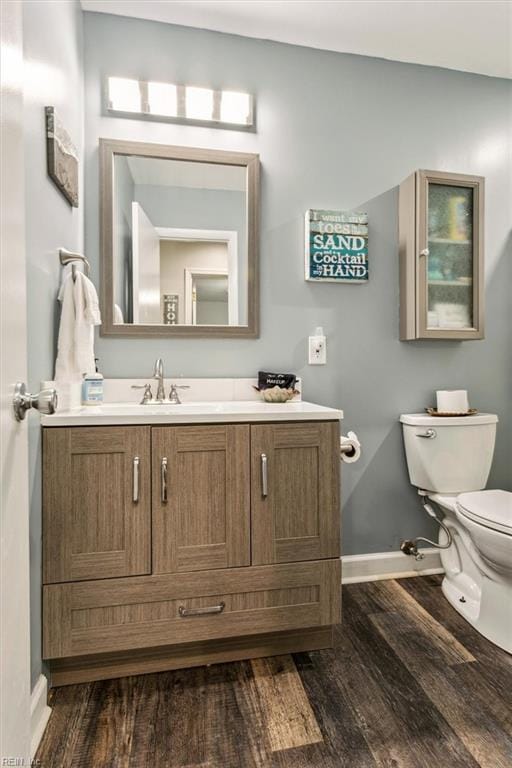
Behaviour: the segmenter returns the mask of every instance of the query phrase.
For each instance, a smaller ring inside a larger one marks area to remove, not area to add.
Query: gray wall
[[[54,106],[78,149],[81,167],[83,162],[83,16],[78,3],[73,0],[56,3],[51,1],[39,0],[23,5],[23,24],[25,68],[25,158],[26,240],[28,319],[28,382],[30,391],[37,391],[41,380],[52,379],[54,372],[57,296],[60,274],[57,249],[62,246],[74,250],[83,250],[83,187],[81,183],[79,210],[71,207],[47,175],[44,106]],[[31,602],[31,678],[34,686],[41,671],[41,482],[40,463],[41,453],[39,420],[33,415],[28,417],[29,427]]]
[[[418,505],[406,473],[398,415],[430,405],[436,388],[468,388],[472,406],[500,414],[496,453],[490,485],[512,489],[511,328],[510,290],[512,273],[510,214],[512,207],[511,170],[512,82],[446,70],[327,52],[118,17],[86,13],[86,247],[98,275],[98,137],[107,137],[257,152],[262,162],[261,231],[261,337],[255,341],[162,339],[119,340],[99,339],[97,350],[106,376],[150,375],[155,357],[163,356],[169,376],[250,376],[260,369],[294,371],[303,377],[306,399],[345,409],[344,430],[355,429],[363,443],[362,461],[343,470],[343,539],[345,554],[394,550],[402,536],[432,531]],[[398,333],[397,185],[417,167],[485,175],[487,179],[486,240],[487,339],[473,342],[399,342]],[[101,79],[109,74],[237,89],[255,94],[257,107],[257,133],[248,133],[102,116]],[[322,285],[303,282],[303,213],[309,207],[364,210],[370,214],[370,280],[368,285]],[[317,325],[324,325],[328,341],[328,364],[324,367],[306,366],[306,338]]]

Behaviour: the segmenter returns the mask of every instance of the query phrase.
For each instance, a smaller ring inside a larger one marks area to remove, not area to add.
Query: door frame
[[[0,711],[1,717],[0,740],[0,758],[16,760],[16,765],[29,765],[32,751],[38,744],[31,745],[30,614],[29,507],[28,435],[27,420],[17,423],[14,418],[12,400],[15,381],[27,380],[26,269],[25,230],[23,96],[23,37],[22,2],[15,0],[9,3],[2,3],[0,32],[1,48],[1,69],[0,96],[2,104],[1,119],[1,239],[0,243],[2,364],[0,370],[1,469],[0,606]]]
[[[210,242],[223,242],[227,244],[228,267],[226,273],[218,270],[202,268],[185,270],[185,292],[184,296],[185,318],[185,324],[193,324],[191,307],[187,310],[187,270],[195,274],[227,274],[228,278],[228,325],[237,326],[239,321],[238,300],[238,234],[236,230],[215,230],[180,228],[156,227],[157,232],[162,240],[175,240]]]
[[[196,325],[196,314],[197,310],[196,303],[194,299],[194,277],[205,277],[209,276],[216,277],[228,277],[229,282],[229,275],[227,270],[204,268],[186,268],[184,271],[184,318],[186,324]],[[230,292],[228,287],[228,323],[233,325],[232,320],[233,306],[230,300]]]

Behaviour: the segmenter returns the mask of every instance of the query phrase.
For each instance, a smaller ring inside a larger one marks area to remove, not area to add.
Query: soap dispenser
[[[98,370],[98,358],[95,358],[95,373],[85,374],[82,385],[82,405],[100,405],[103,401],[103,385],[104,377]]]

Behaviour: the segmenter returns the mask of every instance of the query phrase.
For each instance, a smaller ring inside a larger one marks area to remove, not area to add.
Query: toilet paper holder
[[[349,444],[340,444],[340,453],[349,457],[353,456],[355,454],[356,450],[354,446]]]
[[[342,435],[340,437],[340,459],[346,463],[353,463],[359,460],[361,453],[361,446],[357,435],[350,430],[346,436]]]

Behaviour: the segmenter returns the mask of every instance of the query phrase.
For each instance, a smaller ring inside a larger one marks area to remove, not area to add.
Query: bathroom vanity
[[[332,626],[340,621],[339,423],[343,412],[303,402],[276,404],[235,401],[146,406],[129,404],[79,409],[43,417],[43,655],[50,667],[52,685],[56,685],[261,656],[329,647],[332,643]]]

